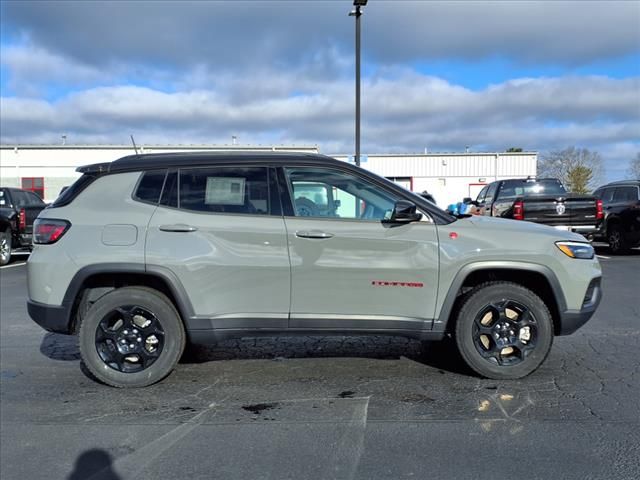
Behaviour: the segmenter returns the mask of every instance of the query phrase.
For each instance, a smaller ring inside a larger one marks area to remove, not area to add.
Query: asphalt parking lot
[[[28,318],[26,310],[26,269],[21,258],[1,269],[0,374],[0,472],[5,479],[98,479],[148,479],[171,478],[243,479],[512,478],[638,479],[640,470],[640,249],[628,256],[614,257],[599,247],[604,274],[604,299],[595,317],[573,336],[557,338],[546,364],[524,380],[500,382],[473,377],[448,350],[435,347],[423,355],[417,342],[388,337],[292,338],[256,338],[234,341],[191,352],[166,381],[142,390],[118,390],[95,383],[83,373],[75,338],[44,332]]]

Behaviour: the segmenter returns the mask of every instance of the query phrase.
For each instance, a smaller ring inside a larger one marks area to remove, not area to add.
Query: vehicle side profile
[[[398,335],[429,341],[452,337],[465,361],[479,375],[500,379],[520,378],[533,372],[546,358],[555,335],[569,335],[591,318],[601,299],[601,269],[590,244],[580,235],[531,223],[479,216],[458,218],[445,213],[429,201],[363,169],[317,154],[237,152],[133,155],[108,163],[79,168],[83,175],[37,218],[34,227],[34,250],[28,261],[29,315],[48,331],[78,335],[82,358],[88,369],[102,382],[119,387],[142,387],[163,379],[173,370],[187,344],[210,344],[227,338],[263,335],[330,335],[365,334]]]
[[[597,240],[602,240],[608,243],[613,254],[626,253],[632,248],[640,245],[640,180],[626,180],[607,184],[598,188],[594,193],[603,202],[605,218],[600,224],[598,231],[595,236]]]

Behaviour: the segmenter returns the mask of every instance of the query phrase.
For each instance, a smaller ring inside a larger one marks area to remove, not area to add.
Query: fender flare
[[[439,314],[434,321],[433,331],[446,331],[452,311],[460,289],[469,275],[473,273],[485,270],[504,270],[530,272],[541,274],[545,277],[549,284],[557,305],[560,316],[567,310],[565,297],[559,281],[554,272],[548,267],[544,265],[526,262],[510,261],[480,261],[464,265],[456,274],[447,292]]]
[[[75,303],[79,297],[79,294],[83,285],[87,279],[94,275],[103,275],[116,274],[120,275],[127,274],[143,275],[156,278],[164,282],[171,292],[176,302],[176,308],[185,321],[194,315],[193,307],[185,290],[182,284],[176,275],[167,267],[156,265],[148,265],[132,263],[101,263],[86,266],[77,271],[70,283],[66,291],[62,303],[62,307],[66,310],[67,323],[71,329],[72,320],[71,315]]]

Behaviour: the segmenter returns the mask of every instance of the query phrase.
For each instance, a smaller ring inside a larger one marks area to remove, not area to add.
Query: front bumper
[[[45,304],[28,299],[27,303],[27,307],[29,315],[36,323],[46,330],[52,332],[66,334],[72,334],[69,318],[69,310],[65,305],[57,306]]]
[[[567,310],[560,313],[559,325],[556,331],[556,335],[568,335],[573,333],[586,323],[593,315],[599,306],[602,296],[601,278],[599,277],[592,280],[587,290],[581,310]]]

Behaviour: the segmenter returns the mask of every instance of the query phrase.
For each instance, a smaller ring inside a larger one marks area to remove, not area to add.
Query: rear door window
[[[631,186],[625,186],[623,187],[617,187],[614,194],[613,199],[614,202],[623,202],[638,201],[638,188]]]
[[[264,215],[269,214],[269,192],[268,169],[264,167],[215,167],[213,168],[197,168],[180,170],[178,186],[179,208],[181,209],[199,212],[239,214]]]

